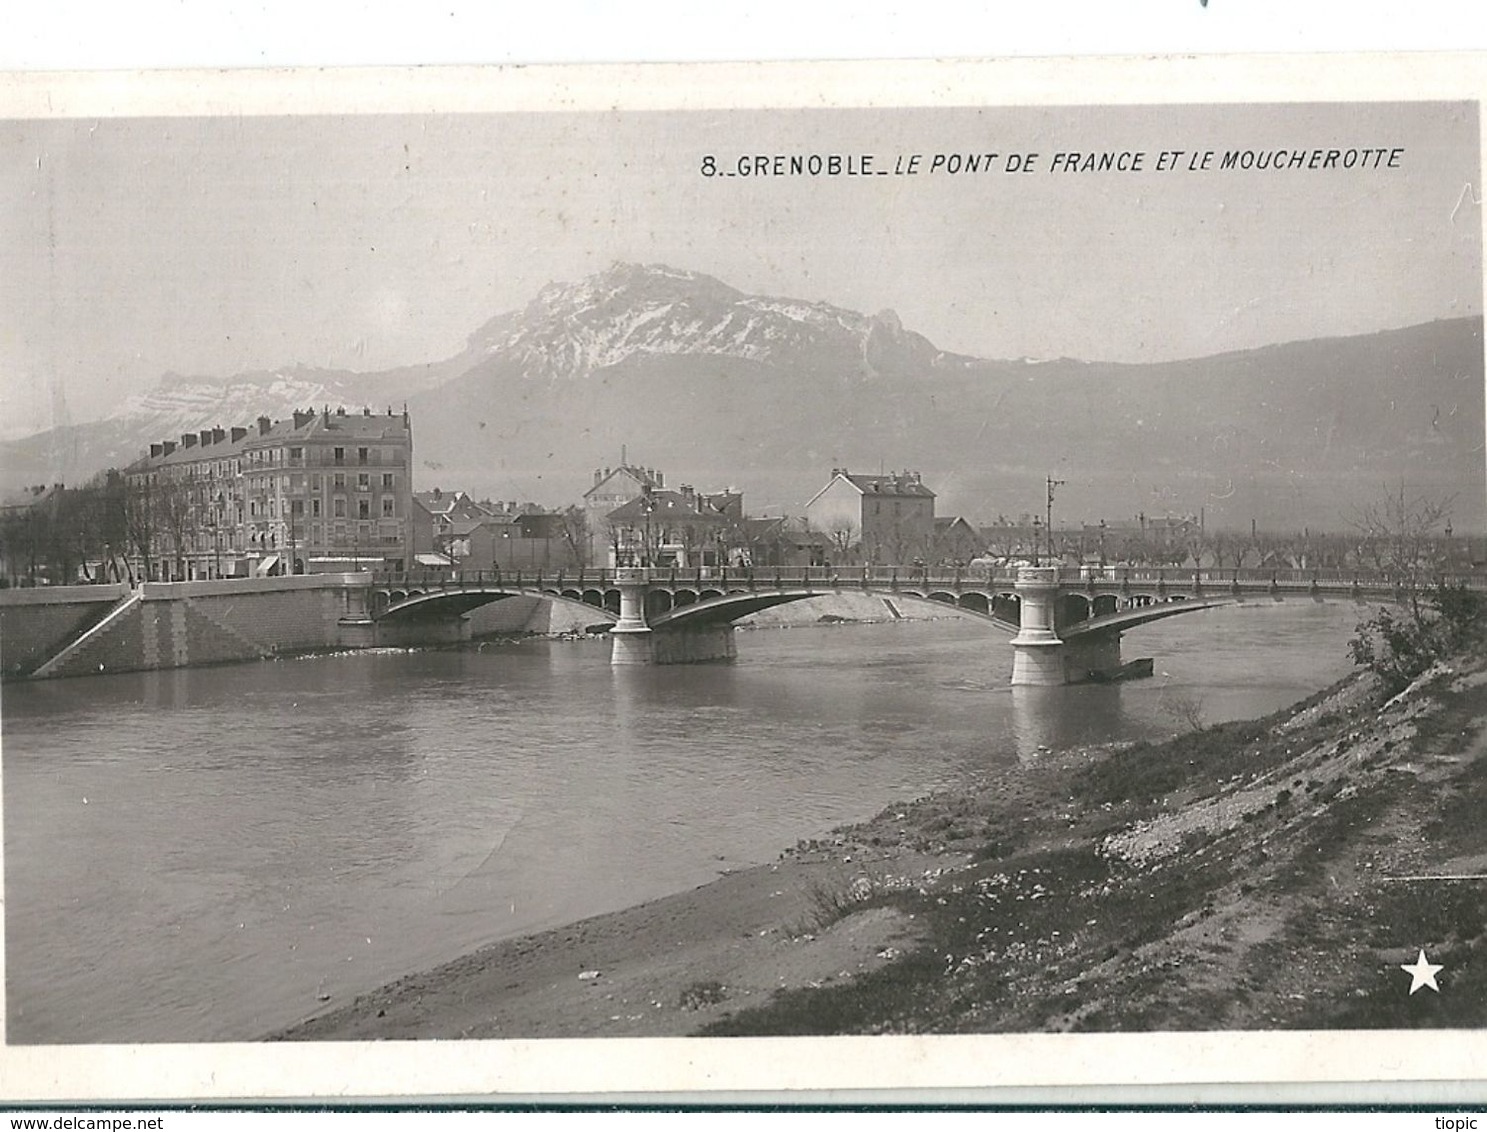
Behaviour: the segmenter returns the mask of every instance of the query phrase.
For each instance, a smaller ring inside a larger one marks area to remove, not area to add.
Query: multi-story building
[[[643,492],[664,489],[664,476],[658,469],[629,465],[622,456],[622,463],[616,467],[595,468],[592,485],[584,494],[584,507],[587,531],[587,555],[589,563],[603,565],[611,549],[607,533],[607,519],[611,512],[640,497]]]
[[[874,475],[851,474],[846,468],[834,468],[831,480],[806,504],[806,517],[812,529],[828,536],[836,562],[857,561],[872,564],[909,564],[916,559],[929,561],[935,546],[934,504],[935,493],[925,486],[918,471]]]
[[[407,414],[323,410],[296,411],[286,421],[259,417],[254,428],[210,429],[151,445],[150,453],[124,470],[128,489],[127,518],[133,554],[143,577],[185,579],[408,566],[412,552],[411,513],[412,430]]]
[[[734,551],[746,550],[742,495],[732,490],[710,494],[698,493],[688,484],[675,491],[646,488],[640,495],[607,514],[603,523],[610,566],[668,566],[682,568],[730,565]]]

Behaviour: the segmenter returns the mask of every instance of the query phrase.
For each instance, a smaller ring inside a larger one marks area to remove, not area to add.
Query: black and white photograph
[[[1291,86],[1204,98],[1197,82],[1041,86],[972,67],[950,74],[949,95],[713,99],[659,67],[612,96],[594,70],[515,72],[439,106],[430,76],[406,78],[416,96],[355,105],[328,80],[283,83],[282,106],[218,96],[117,104],[90,87],[60,111],[12,87],[0,140],[0,736],[3,742],[4,1036],[8,1059],[113,1047],[250,1048],[280,1066],[354,1042],[445,1051],[581,1038],[591,1061],[636,1039],[684,1039],[705,1058],[746,1038],[1037,1039],[1046,1068],[1093,1034],[1161,1045],[1266,1040],[1304,1080],[1303,1047],[1333,1066],[1387,1064],[1389,1042],[1456,1034],[1439,1072],[1459,1078],[1487,1014],[1487,547],[1480,102],[1463,86]]]

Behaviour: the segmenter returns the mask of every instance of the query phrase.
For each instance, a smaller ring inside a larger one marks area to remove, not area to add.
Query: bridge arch
[[[604,607],[605,596],[598,591],[585,591],[580,599],[571,596],[571,592],[499,586],[494,583],[461,588],[390,590],[384,595],[374,595],[372,606],[374,617],[379,620],[400,621],[435,620],[462,616],[481,606],[518,596],[532,597],[567,606],[581,607],[586,611]],[[614,591],[614,615],[618,616],[618,591]]]
[[[991,615],[997,619],[1013,625],[1020,625],[1021,619],[1021,600],[1016,594],[1006,593],[997,593],[992,596],[991,603]]]
[[[987,594],[972,592],[962,594],[956,603],[960,608],[988,616],[991,614],[991,599]]]
[[[1055,617],[1055,626],[1059,627],[1076,624],[1088,620],[1091,613],[1091,602],[1087,595],[1077,593],[1065,593],[1058,598]]]

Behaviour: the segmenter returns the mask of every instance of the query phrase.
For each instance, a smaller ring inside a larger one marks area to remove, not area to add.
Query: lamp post
[[[1046,476],[1046,507],[1045,536],[1047,540],[1047,555],[1051,564],[1053,560],[1052,535],[1052,507],[1056,487],[1065,485],[1065,481],[1055,480],[1050,476]]]
[[[1039,547],[1041,538],[1040,531],[1041,522],[1039,517],[1034,515],[1032,521],[1033,534],[1032,543],[1033,564],[1035,567],[1040,565]]]
[[[652,564],[652,523],[651,518],[655,505],[651,485],[647,483],[642,486],[642,497],[641,506],[645,521],[644,540],[641,565],[648,567]]]

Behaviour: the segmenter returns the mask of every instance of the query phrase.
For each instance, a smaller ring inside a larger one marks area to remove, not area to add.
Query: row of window
[[[249,475],[246,479],[249,490],[263,490],[266,484],[270,488],[276,484],[281,491],[302,491],[305,487],[305,473],[295,473],[290,475]],[[326,478],[316,473],[309,476],[310,490],[318,492],[327,484],[343,490],[348,484],[348,473],[338,472]],[[395,472],[380,473],[380,486],[382,490],[391,491],[397,489],[397,478]],[[373,473],[356,473],[356,486],[358,490],[371,490],[374,484]]]
[[[249,500],[249,519],[256,519],[261,517],[278,518],[280,511],[277,499],[271,497],[265,500]],[[380,516],[386,518],[397,517],[396,496],[380,496]],[[373,501],[368,498],[360,498],[355,501],[356,518],[367,519],[372,517]],[[332,516],[340,518],[348,517],[348,502],[345,497],[337,496],[332,501]],[[290,515],[298,517],[305,515],[305,500],[295,499],[291,501]],[[309,500],[311,517],[322,517],[322,500],[316,497]],[[241,521],[241,512],[239,508],[239,521]]]
[[[229,532],[220,536],[198,531],[186,534],[181,538],[184,552],[215,555],[262,548],[272,549],[292,543],[309,547],[323,545],[328,536],[334,545],[347,545],[352,538],[368,543],[374,538],[383,544],[400,542],[403,535],[401,524],[387,523],[357,522],[354,528],[343,522],[332,525],[311,524],[300,539],[293,539],[291,533],[276,531]],[[158,541],[161,548],[168,553],[171,546],[170,538],[162,537]]]

